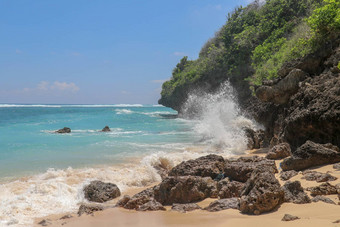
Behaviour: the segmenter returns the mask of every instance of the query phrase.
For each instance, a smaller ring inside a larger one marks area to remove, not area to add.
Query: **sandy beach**
[[[79,217],[74,213],[71,218],[65,219],[59,219],[66,214],[53,215],[35,220],[35,226],[42,226],[37,223],[44,219],[48,219],[51,224],[47,226],[93,227],[120,226],[209,226],[340,226],[340,223],[333,223],[340,218],[340,206],[326,203],[320,201],[315,203],[303,204],[284,203],[275,211],[259,215],[260,216],[242,214],[239,210],[231,209],[215,212],[211,212],[200,210],[184,213],[172,211],[170,206],[166,206],[167,211],[154,211],[144,212],[131,210],[127,210],[122,208],[109,208],[102,211],[96,212],[92,215],[83,215]],[[313,170],[324,173],[329,173],[339,179],[330,183],[333,185],[340,183],[340,170],[333,169],[332,165],[326,165],[317,168],[313,168]],[[289,180],[292,181],[299,180],[303,188],[319,185],[316,181],[309,181],[302,179],[303,175],[300,173]],[[301,218],[294,221],[285,222],[281,220],[285,214],[290,214]],[[132,195],[146,188],[137,188],[126,191],[120,198],[124,195]],[[209,205],[209,203],[215,200],[209,198],[197,203],[203,208]],[[337,204],[340,202],[336,194],[327,196]],[[285,182],[280,179],[278,173],[276,176],[282,186]],[[107,203],[113,205],[119,198],[118,198]],[[252,152],[260,156],[264,155],[257,152]],[[281,161],[276,161],[278,167]],[[304,191],[310,196],[310,192]]]

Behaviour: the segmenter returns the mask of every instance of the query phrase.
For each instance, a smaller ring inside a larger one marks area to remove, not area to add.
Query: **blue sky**
[[[122,0],[118,1],[110,0],[56,0],[52,1],[40,0],[0,0],[0,103],[25,103],[100,104],[129,103],[156,104],[160,96],[160,89],[163,82],[171,77],[171,71],[182,57],[186,54],[191,59],[196,59],[203,44],[225,23],[227,13],[231,11],[237,6],[247,4],[248,0],[226,0],[222,1],[212,0]]]

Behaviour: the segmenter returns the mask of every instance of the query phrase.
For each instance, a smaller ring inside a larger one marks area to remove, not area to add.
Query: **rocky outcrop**
[[[221,199],[228,198],[236,197],[240,197],[242,191],[245,185],[246,184],[241,182],[235,181],[231,181],[228,179],[224,179],[220,181],[217,184],[218,197]]]
[[[291,149],[289,144],[287,143],[281,143],[271,148],[271,150],[267,153],[266,158],[269,159],[277,160],[285,158],[291,155]]]
[[[307,170],[302,173],[303,175],[302,179],[305,179],[309,181],[325,182],[329,181],[333,181],[337,179],[337,177],[335,177],[328,173],[322,173],[314,171]]]
[[[120,196],[120,191],[117,185],[110,183],[106,183],[99,181],[93,181],[83,189],[84,193],[86,199],[93,202],[98,202],[100,203],[108,201]]]
[[[265,131],[260,129],[261,130],[254,130],[250,128],[246,128],[244,129],[245,133],[245,137],[246,136],[248,140],[247,145],[248,149],[258,149],[263,147],[266,145],[265,142]]]
[[[112,130],[108,127],[110,126],[106,126],[100,131],[105,132],[110,132]]]
[[[191,176],[210,177],[214,180],[218,174],[223,171],[225,163],[224,158],[220,156],[212,154],[210,155],[204,156],[197,159],[186,161],[181,163],[170,170],[169,175],[170,176]]]
[[[259,215],[259,214],[270,211],[276,208],[283,202],[284,198],[284,193],[278,181],[275,177],[273,173],[271,172],[254,171],[249,179],[246,183],[245,189],[243,191],[241,195],[240,204],[240,210],[242,213]]]
[[[172,205],[171,210],[173,211],[177,211],[183,213],[189,212],[194,210],[201,209],[201,207],[195,203],[179,204],[176,203]]]
[[[207,207],[203,209],[211,212],[215,212],[228,209],[239,209],[239,198],[229,198],[225,199],[220,199],[215,201],[211,203],[209,203],[211,204]]]
[[[163,180],[154,190],[154,198],[162,204],[165,205],[171,205],[174,203],[190,203],[200,201],[206,198],[211,197],[217,197],[216,182],[209,177],[203,177],[205,178],[194,176],[181,176],[179,177],[168,177]]]
[[[156,200],[153,199],[148,202],[140,206],[135,210],[140,211],[156,211],[160,210],[165,211],[166,209],[163,205],[156,201]]]
[[[257,156],[254,156],[250,157],[242,157],[235,160],[226,160],[224,171],[226,177],[227,177],[231,180],[233,180],[241,182],[245,182],[249,179],[251,175],[254,170],[263,171],[267,171],[272,173],[276,173],[278,172],[274,161],[264,158]]]
[[[312,187],[307,188],[308,191],[310,191],[312,196],[322,195],[326,195],[337,194],[337,187],[332,185],[327,182],[326,183],[322,183],[322,184],[318,186]]]
[[[324,196],[317,195],[319,196],[315,196],[314,199],[313,197],[311,201],[313,202],[317,202],[321,201],[327,203],[336,205],[336,203],[332,200],[331,199]]]
[[[104,210],[104,207],[102,205],[96,204],[84,204],[80,205],[77,215],[78,213],[78,216],[80,216],[85,213],[86,214],[91,214],[96,211],[100,211]]]
[[[289,181],[285,183],[282,188],[284,192],[284,202],[288,202],[297,204],[301,204],[310,203],[311,201],[307,194],[305,193],[303,188],[302,187],[300,182],[298,181],[291,182]]]
[[[300,82],[307,78],[308,74],[305,72],[299,69],[294,69],[290,71],[288,75],[281,80],[276,84],[272,86],[262,86],[257,89],[256,90],[256,95],[261,101],[266,102],[271,102],[277,104],[284,104],[288,102],[291,96],[297,92],[299,88],[299,82]]]
[[[294,170],[289,170],[291,171],[285,171],[280,173],[280,179],[284,181],[286,181],[295,176],[298,175],[298,172]]]
[[[285,214],[283,218],[282,217],[281,221],[292,221],[300,219],[299,217],[288,214]]]
[[[144,191],[138,193],[131,197],[127,195],[126,195],[121,199],[117,202],[116,206],[122,207],[126,209],[139,209],[139,207],[153,200],[154,200],[154,189],[155,187],[151,188],[150,188],[143,190]]]
[[[61,133],[59,134],[67,133],[71,133],[71,129],[67,127],[63,127],[65,128],[60,129],[54,132],[57,133]]]
[[[307,141],[306,143],[301,146],[295,151],[294,151],[292,156],[287,158],[281,163],[281,167],[284,171],[289,170],[303,170],[310,167],[322,165],[335,163],[340,161],[340,153],[337,147],[333,146],[330,144],[317,144],[311,141]]]

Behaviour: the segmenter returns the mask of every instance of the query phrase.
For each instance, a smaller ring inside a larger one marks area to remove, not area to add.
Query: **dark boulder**
[[[303,175],[302,179],[306,179],[308,181],[314,181],[321,182],[334,181],[338,178],[331,175],[328,173],[322,173],[314,171],[307,170],[302,173]]]
[[[210,177],[213,179],[223,170],[225,162],[223,157],[216,155],[213,154],[205,156],[196,159],[183,162],[171,169],[169,173],[169,176],[191,176]]]
[[[153,200],[154,200],[154,190],[156,186],[155,187],[146,189],[141,192],[138,193],[131,197],[127,195],[126,195],[121,199],[118,201],[116,205],[120,207],[122,207],[126,209],[139,209],[139,207]]]
[[[77,215],[78,214],[80,216],[85,213],[86,214],[91,214],[96,211],[100,211],[104,210],[104,207],[102,205],[96,204],[84,204],[80,205]]]
[[[245,185],[246,184],[241,182],[235,181],[231,181],[227,179],[226,179],[219,181],[217,184],[218,197],[221,199],[228,198],[236,197],[240,197],[242,191]]]
[[[54,132],[57,133],[61,133],[59,134],[66,133],[71,133],[71,129],[67,127],[63,127],[65,128],[60,129]]]
[[[300,182],[298,181],[291,182],[289,181],[285,183],[282,188],[284,192],[284,202],[289,202],[297,204],[301,204],[310,203],[311,201],[307,194],[305,193],[303,188],[302,187]]]
[[[171,205],[174,203],[190,203],[200,201],[206,198],[211,197],[217,197],[216,182],[209,177],[203,177],[205,178],[194,176],[181,176],[179,177],[168,177],[161,182],[154,190],[154,198],[162,204],[165,205]]]
[[[183,213],[184,213],[195,210],[199,209],[203,209],[200,206],[195,203],[180,204],[174,203],[171,208],[172,211],[177,211]]]
[[[281,163],[281,167],[284,171],[289,170],[302,170],[311,167],[322,165],[335,163],[340,161],[340,152],[334,149],[331,144],[318,144],[311,141],[307,141],[306,143],[301,146],[295,151],[294,150],[293,155],[287,158]]]
[[[50,219],[43,219],[42,221],[38,222],[38,224],[43,226],[47,226],[52,224]]]
[[[288,214],[285,214],[283,218],[282,217],[281,221],[293,221],[301,218],[299,218],[299,217]]]
[[[327,182],[326,183],[322,183],[322,184],[318,186],[312,187],[307,188],[307,191],[310,191],[312,196],[322,195],[326,195],[337,194],[337,187],[332,185]]]
[[[100,131],[105,132],[110,132],[112,130],[108,127],[110,126],[106,126]]]
[[[279,206],[283,202],[284,198],[284,192],[281,187],[280,184],[273,173],[269,172],[256,171],[252,173],[250,179],[246,183],[245,189],[243,191],[241,195],[240,204],[240,210],[242,213],[258,215],[262,213],[271,211]]]
[[[251,157],[241,157],[235,160],[226,160],[224,171],[226,177],[227,177],[231,180],[239,181],[240,182],[245,182],[249,179],[251,175],[254,170],[263,171],[267,171],[272,173],[276,173],[278,172],[275,164],[275,161],[266,159],[266,158],[261,157],[257,156],[253,156]]]
[[[277,145],[271,148],[271,149],[268,154],[267,152],[266,158],[269,159],[277,160],[285,158],[291,155],[291,149],[289,144],[287,143],[281,143]]]
[[[93,181],[83,189],[84,193],[86,199],[93,202],[98,202],[100,203],[108,201],[120,196],[121,194],[119,188],[114,184],[110,183],[106,183],[99,181]]]
[[[313,202],[317,202],[321,201],[327,203],[336,205],[336,203],[332,200],[331,199],[324,196],[317,195],[319,196],[315,196],[314,199],[313,197],[311,201]]]
[[[286,181],[295,176],[298,175],[298,172],[294,170],[290,170],[288,171],[284,171],[280,173],[280,179],[284,181]]]
[[[153,199],[148,202],[140,206],[135,210],[140,211],[156,211],[160,210],[165,211],[166,209],[163,205]]]
[[[239,205],[240,203],[239,198],[228,198],[224,199],[220,199],[215,201],[211,203],[209,203],[211,204],[207,207],[203,209],[211,212],[214,212],[229,209],[239,209]]]
[[[340,163],[336,163],[338,164],[334,164],[333,167],[334,169],[339,170],[340,170]]]
[[[244,128],[245,134],[248,140],[247,145],[248,149],[258,149],[264,147],[265,143],[265,134],[264,130],[254,130],[250,128]]]

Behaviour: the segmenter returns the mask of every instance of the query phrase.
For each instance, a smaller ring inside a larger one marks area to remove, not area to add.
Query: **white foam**
[[[23,107],[37,107],[52,108],[60,108],[63,106],[59,105],[42,105],[38,104],[30,105],[26,104],[28,105],[24,104],[20,105],[21,104],[0,104],[0,108],[8,108]]]
[[[116,114],[129,114],[133,113],[133,111],[128,109],[116,109],[115,112],[116,110]]]

